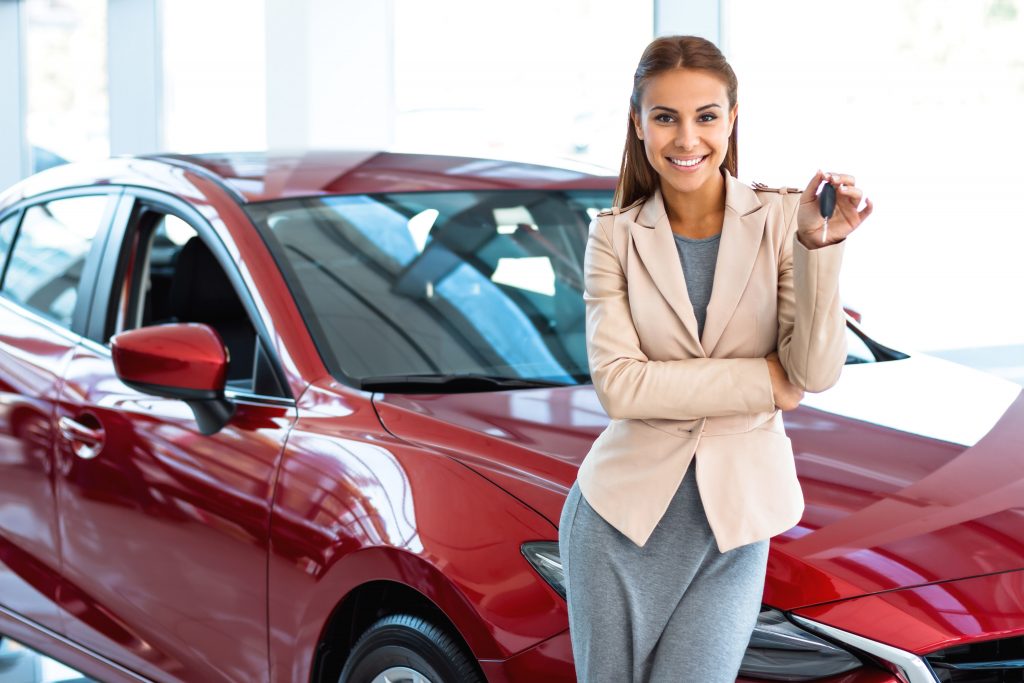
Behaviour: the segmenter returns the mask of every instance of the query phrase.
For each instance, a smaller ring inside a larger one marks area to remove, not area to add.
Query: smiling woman
[[[871,202],[857,212],[862,194],[850,175],[815,172],[802,193],[745,186],[736,179],[737,79],[717,46],[697,36],[664,36],[647,46],[636,69],[615,207],[591,222],[584,265],[588,360],[596,392],[612,421],[591,446],[562,509],[559,529],[574,659],[580,680],[697,680],[722,683],[735,681],[756,622],[764,585],[770,537],[792,528],[802,516],[803,498],[780,411],[796,409],[805,392],[821,392],[837,382],[846,354],[844,318],[837,290],[844,238],[871,213]],[[820,184],[836,185],[838,201],[827,240],[815,194]]]

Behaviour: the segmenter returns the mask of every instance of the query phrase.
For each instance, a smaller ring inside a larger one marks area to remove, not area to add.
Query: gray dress
[[[570,489],[559,521],[559,546],[566,586],[571,642],[578,680],[584,683],[734,683],[760,609],[769,547],[768,538],[720,553],[707,520],[696,483],[694,458],[667,510],[645,545],[641,548],[604,520],[588,503],[575,482]],[[720,234],[701,241],[675,236],[690,298],[701,335],[711,290]]]

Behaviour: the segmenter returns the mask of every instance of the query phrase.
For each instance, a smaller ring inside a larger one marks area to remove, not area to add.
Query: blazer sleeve
[[[762,358],[700,358],[659,361],[650,359],[641,351],[639,337],[632,320],[628,299],[625,276],[600,216],[590,222],[584,261],[584,298],[586,310],[586,344],[592,380],[599,400],[610,418],[664,418],[684,420],[715,416],[770,411],[775,407],[767,361]]]
[[[778,299],[778,356],[792,383],[811,393],[825,391],[838,381],[847,356],[846,322],[839,294],[838,282],[845,241],[814,249],[807,249],[797,238],[797,211],[800,193],[793,193],[794,199],[788,202],[790,211],[779,266]]]

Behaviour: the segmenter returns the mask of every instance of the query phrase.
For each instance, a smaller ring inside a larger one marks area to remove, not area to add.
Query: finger
[[[813,200],[816,196],[818,186],[819,186],[824,179],[825,175],[821,169],[818,169],[801,195],[800,203],[806,203]]]
[[[846,197],[857,198],[857,203],[860,204],[860,199],[864,194],[864,190],[853,185],[841,185],[835,189],[841,196]]]
[[[836,209],[836,213],[851,226],[856,226],[859,222],[860,218],[856,208],[856,203],[851,203],[843,201],[845,202],[837,202]]]
[[[865,208],[860,211],[856,210],[859,205],[859,198],[855,201],[846,202],[837,204],[837,211],[847,222],[851,227],[856,227],[871,213],[873,206],[869,199],[865,197]]]
[[[874,206],[870,199],[866,197],[864,198],[865,206],[859,213],[860,220],[862,221],[868,217],[872,213]]]
[[[837,186],[842,185],[855,185],[855,179],[852,175],[837,173],[828,173],[829,180],[832,184]]]
[[[862,189],[853,186],[843,185],[837,189],[837,193],[842,197],[847,198],[855,207],[859,205],[860,200],[864,193]]]

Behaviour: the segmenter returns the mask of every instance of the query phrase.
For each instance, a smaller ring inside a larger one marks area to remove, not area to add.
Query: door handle
[[[72,443],[72,449],[76,455],[84,459],[91,459],[96,457],[102,448],[104,440],[104,432],[102,427],[90,427],[65,415],[58,419],[58,429],[62,435]],[[97,421],[93,417],[91,421]]]

